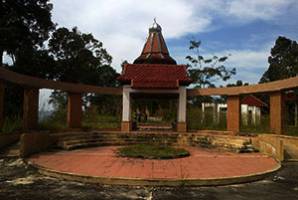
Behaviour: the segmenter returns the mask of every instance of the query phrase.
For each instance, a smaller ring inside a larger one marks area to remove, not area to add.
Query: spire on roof
[[[149,28],[149,33],[152,32],[161,32],[162,30],[161,26],[156,22],[156,18],[154,18],[154,22],[151,28]]]
[[[145,44],[143,50],[141,54],[134,62],[134,64],[176,64],[176,61],[171,57],[170,56],[164,39],[162,35],[162,30],[161,26],[157,23],[155,18],[152,27],[149,28],[149,35]]]

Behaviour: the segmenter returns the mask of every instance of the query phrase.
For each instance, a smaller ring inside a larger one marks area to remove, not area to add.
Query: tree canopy
[[[19,73],[25,74],[47,79],[89,84],[101,86],[116,86],[116,79],[117,73],[111,66],[112,58],[104,48],[102,42],[94,38],[92,34],[88,33],[81,33],[76,27],[70,30],[66,28],[60,28],[56,29],[56,25],[51,18],[51,12],[53,7],[49,0],[0,0],[0,65],[3,65],[3,56],[5,52],[13,61],[9,66],[3,66]],[[23,88],[7,84],[8,91],[5,96],[6,106],[6,113],[9,115],[21,114],[22,96],[22,92]],[[56,90],[52,96],[52,102],[57,104],[64,105],[60,102],[66,101],[64,94]],[[89,100],[95,97],[92,95]],[[87,99],[85,95],[84,99]]]
[[[298,46],[297,42],[284,37],[279,36],[277,39],[274,46],[271,50],[271,54],[268,59],[269,65],[269,66],[266,72],[265,72],[260,80],[260,83],[273,81],[287,78],[295,76],[297,76],[298,72]]]
[[[48,45],[50,54],[55,58],[56,64],[56,70],[55,68],[56,75],[55,79],[63,81],[73,82],[90,84],[104,86],[114,86],[117,73],[111,66],[112,58],[104,48],[102,43],[94,38],[92,34],[80,33],[77,28],[73,28],[71,31],[66,28],[59,28],[53,33]]]
[[[190,43],[189,50],[191,50],[193,54],[185,57],[189,61],[188,66],[188,71],[190,76],[194,82],[194,84],[198,87],[215,87],[214,82],[218,80],[222,80],[225,81],[229,79],[230,79],[230,77],[236,73],[236,69],[235,68],[229,69],[225,66],[224,65],[225,62],[228,58],[228,56],[220,56],[222,57],[215,56],[206,58],[202,55],[200,51],[201,41],[191,40]]]
[[[52,4],[47,0],[2,0],[0,3],[0,54],[1,58],[0,64],[3,65],[3,53],[6,52],[11,57],[14,62],[18,59],[24,58],[24,53],[27,53],[43,46],[45,40],[49,39],[49,32],[55,29],[55,24],[51,21],[51,16]],[[21,63],[21,60],[18,61]]]

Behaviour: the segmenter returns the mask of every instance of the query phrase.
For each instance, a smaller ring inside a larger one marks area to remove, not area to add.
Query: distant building
[[[268,107],[268,105],[264,102],[258,98],[252,95],[251,95],[244,97],[241,101],[241,120],[243,125],[257,125],[261,123],[261,114],[262,116],[261,109],[263,107]],[[212,113],[214,123],[218,123],[222,120],[221,117],[223,113],[226,113],[227,109],[227,104],[221,103],[206,103],[208,102],[200,104],[202,105],[202,120],[206,120],[206,113]]]

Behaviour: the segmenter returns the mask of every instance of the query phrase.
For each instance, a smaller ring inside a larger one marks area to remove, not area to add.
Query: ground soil
[[[235,199],[240,200],[252,199],[257,200],[278,200],[282,199],[287,200],[298,200],[298,162],[287,162],[283,164],[283,168],[275,174],[261,181],[250,183],[236,185],[213,187],[184,187],[182,186],[173,188],[155,187],[138,187],[116,186],[109,186],[94,184],[86,184],[77,182],[65,181],[40,175],[36,170],[26,164],[20,159],[0,159],[0,200],[77,200],[82,199],[86,200],[117,199],[148,199],[152,200],[159,199],[163,200],[168,199],[185,199],[190,200],[194,199],[198,200],[207,199],[218,200],[216,199],[227,200],[231,200]]]

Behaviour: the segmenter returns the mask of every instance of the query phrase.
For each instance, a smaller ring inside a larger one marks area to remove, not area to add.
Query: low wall
[[[246,144],[250,144],[250,137],[236,136],[225,134],[227,135],[219,135],[219,131],[214,134],[209,132],[191,133],[156,133],[136,132],[130,133],[112,132],[108,132],[92,131],[90,132],[75,132],[56,134],[52,135],[56,142],[57,146],[66,149],[71,149],[85,147],[93,145],[93,146],[116,145],[125,145],[141,143],[158,143],[171,145],[204,147],[211,148],[215,147],[219,148],[223,148],[227,150],[235,152],[239,152],[244,149]]]
[[[252,140],[253,145],[257,147],[260,151],[273,157],[280,161],[287,160],[293,160],[297,161],[298,159],[298,137],[281,135],[269,134],[262,134]]]
[[[268,155],[273,157],[277,160],[279,161],[283,161],[284,159],[284,147],[282,139],[281,141],[279,135],[267,134],[260,134],[262,135],[258,135],[258,137],[253,139],[252,140],[253,145],[257,148],[258,148],[260,152]]]
[[[223,135],[206,133],[200,132],[200,133],[189,134],[191,133],[184,134],[180,134],[179,136],[178,143],[180,145],[193,146],[208,147],[212,148],[213,147],[222,148],[226,150],[237,152],[239,152],[245,145],[250,143],[251,140],[250,137],[237,136],[229,135]]]
[[[20,134],[0,134],[0,149],[1,149],[10,145],[18,141],[20,137]]]
[[[50,147],[53,142],[53,141],[49,134],[47,133],[23,133],[21,137],[20,153],[20,157],[27,157],[32,154],[46,150]]]
[[[279,138],[283,143],[284,149],[284,158],[287,160],[297,160],[298,162],[298,137],[290,136],[288,136],[280,135]]]

